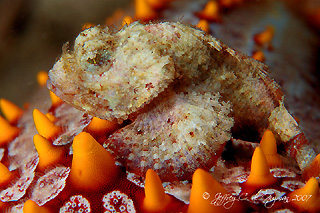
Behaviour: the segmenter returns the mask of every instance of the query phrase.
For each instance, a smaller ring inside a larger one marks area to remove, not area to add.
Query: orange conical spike
[[[301,211],[302,212],[320,212],[320,199],[319,184],[317,179],[313,177],[308,180],[308,181],[305,185],[305,186],[292,192],[287,195],[290,199],[290,204]]]
[[[50,97],[52,102],[52,106],[55,107],[56,107],[63,103],[62,99],[61,99],[57,96],[51,91],[50,92]]]
[[[187,213],[199,213],[197,212],[205,213],[220,212],[218,213],[231,212],[229,213],[236,212],[245,212],[240,202],[237,202],[235,197],[230,193],[218,182],[207,172],[202,169],[197,169],[194,173],[192,179],[192,185],[190,197],[190,202]]]
[[[277,145],[276,140],[273,134],[270,130],[266,130],[260,142],[260,147],[265,156],[269,167],[279,167],[283,165],[283,163],[280,157],[277,152]]]
[[[57,164],[59,162],[64,159],[65,149],[64,147],[60,146],[56,146],[52,145],[52,143],[42,136],[38,134],[35,134],[33,138],[34,144],[39,156],[39,163],[37,168],[41,171],[42,171],[49,167],[50,166]]]
[[[133,20],[130,16],[126,16],[123,18],[122,25],[122,26],[126,25],[130,25],[133,21]]]
[[[19,135],[20,131],[21,130],[17,127],[10,125],[10,124],[7,120],[0,116],[0,146],[2,146],[6,144],[11,141]]]
[[[15,174],[13,172],[9,171],[9,170],[5,165],[0,162],[0,187],[5,186],[11,182],[15,177]]]
[[[277,182],[277,179],[270,173],[268,164],[264,155],[260,148],[261,147],[257,147],[254,152],[252,158],[251,167],[251,171],[249,176],[246,182],[245,183],[246,186],[256,188],[265,187],[273,184]]]
[[[49,80],[48,73],[45,71],[40,71],[39,73],[38,71],[37,77],[37,81],[40,86],[46,86],[47,82],[48,78]]]
[[[73,149],[73,157],[70,175],[69,176],[70,181],[73,186],[79,189],[87,189],[96,190],[102,187],[107,185],[114,180],[114,178],[117,172],[114,159],[109,152],[104,149],[90,134],[85,132],[81,132],[76,136],[74,138],[72,147]]]
[[[206,32],[209,33],[210,27],[208,21],[204,19],[201,19],[196,26],[197,27]]]
[[[11,102],[7,100],[2,98],[1,100],[0,98],[0,106],[1,110],[3,113],[4,117],[8,120],[10,124],[15,125],[16,125],[18,121],[22,115],[23,114],[23,110]]]
[[[62,129],[54,124],[49,118],[40,111],[38,109],[34,109],[33,112],[33,117],[36,128],[39,134],[46,138],[50,140],[51,139],[55,137],[61,133]]]
[[[199,19],[204,19],[210,21],[216,22],[221,20],[220,12],[220,8],[218,2],[214,0],[210,0],[206,5],[203,10],[196,14],[201,18]]]
[[[31,200],[27,200],[24,204],[23,209],[23,213],[49,213],[51,212],[47,207],[41,206],[37,206],[39,205],[35,202]]]
[[[118,128],[119,128],[119,124],[117,123],[102,119],[95,117],[93,117],[93,118],[86,128],[86,131],[93,134],[98,135],[102,135],[115,130]]]
[[[146,21],[155,19],[157,16],[157,12],[152,8],[151,7],[146,1],[147,0],[135,0],[135,18],[141,20]]]
[[[254,36],[254,41],[259,45],[270,44],[270,41],[271,43],[273,37],[274,37],[275,30],[273,26],[267,26],[265,30],[263,32],[259,33]]]
[[[265,62],[265,56],[263,52],[259,50],[260,51],[257,51],[253,52],[252,57],[253,58],[261,62]]]
[[[172,200],[172,198],[168,195],[165,192],[160,179],[156,172],[151,169],[149,169],[146,174],[145,185],[145,198],[143,202],[144,209],[148,212],[164,212]]]

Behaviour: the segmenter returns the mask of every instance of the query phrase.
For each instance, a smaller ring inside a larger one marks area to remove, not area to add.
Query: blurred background
[[[89,22],[96,24],[104,24],[107,17],[113,14],[116,9],[125,7],[132,2],[128,0],[28,0],[0,0],[0,98],[5,98],[20,106],[27,100],[33,90],[37,88],[36,75],[40,70],[49,71],[61,53],[61,49],[63,44],[68,41],[72,42],[81,30],[84,23]]]

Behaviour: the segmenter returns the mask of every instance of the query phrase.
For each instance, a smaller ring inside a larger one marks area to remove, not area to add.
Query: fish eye
[[[102,50],[104,51],[99,51],[93,56],[95,57],[88,57],[87,60],[88,63],[96,66],[102,66],[104,64],[108,63],[110,60],[110,53],[106,50]]]
[[[95,72],[99,71],[103,72],[105,66],[109,66],[108,65],[110,62],[111,56],[108,50],[106,49],[98,49],[100,50],[92,51],[88,51],[84,53],[82,55],[80,63],[83,69],[87,72]]]

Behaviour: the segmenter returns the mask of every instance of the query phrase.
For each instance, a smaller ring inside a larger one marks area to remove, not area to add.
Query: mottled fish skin
[[[278,85],[267,76],[267,67],[260,62],[236,52],[203,31],[179,23],[169,22],[145,25],[135,22],[113,34],[108,29],[98,26],[83,31],[76,39],[73,51],[64,50],[62,56],[49,73],[48,87],[65,101],[90,114],[104,119],[121,121],[129,119],[133,122],[114,133],[104,144],[105,148],[113,152],[119,161],[136,174],[143,175],[148,168],[153,168],[163,180],[169,180],[174,176],[181,180],[189,179],[196,168],[210,168],[218,161],[225,143],[233,137],[242,137],[241,132],[248,128],[259,137],[267,129],[274,131],[282,142],[289,141],[301,132],[297,124],[283,106],[283,95]],[[275,124],[280,119],[282,124]]]
[[[177,23],[165,23],[145,25],[136,22],[114,34],[109,33],[108,28],[94,27],[82,32],[77,38],[72,52],[65,49],[62,56],[49,73],[50,80],[48,86],[65,100],[75,106],[103,119],[114,119],[123,120],[143,107],[171,85],[179,83],[172,89],[182,91],[190,87],[200,91],[224,92],[228,96],[233,96],[234,91],[247,92],[248,88],[241,86],[246,79],[257,83],[265,78],[264,73],[265,67],[257,61],[238,54],[215,39],[202,31]],[[260,99],[261,93],[270,91],[254,91],[255,87],[250,90],[251,97],[257,94],[255,99]],[[277,97],[277,100],[267,100],[269,105],[277,105],[281,97]],[[278,86],[273,82],[272,86],[278,91]],[[231,86],[235,87],[227,90]]]

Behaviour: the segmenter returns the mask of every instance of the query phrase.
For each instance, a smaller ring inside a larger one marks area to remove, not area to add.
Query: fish
[[[316,154],[309,144],[298,124],[284,106],[284,96],[279,85],[268,76],[268,67],[262,63],[230,48],[211,35],[195,27],[177,22],[165,22],[144,24],[139,22],[135,22],[114,33],[108,27],[96,26],[81,32],[76,39],[72,51],[67,43],[64,47],[62,55],[49,72],[48,88],[63,100],[76,108],[96,117],[125,125],[107,138],[102,144],[129,171],[141,176],[150,168],[157,172],[162,181],[181,180],[190,180],[193,173],[197,168],[209,169],[215,166],[219,160],[227,142],[233,139],[252,141],[257,140],[267,129],[272,131],[290,156],[296,159],[300,169],[304,169],[314,158]]]

